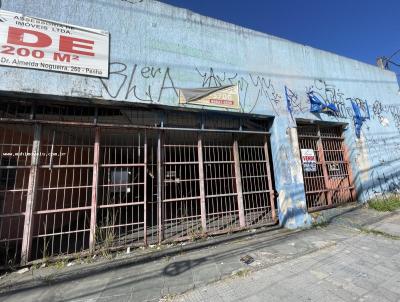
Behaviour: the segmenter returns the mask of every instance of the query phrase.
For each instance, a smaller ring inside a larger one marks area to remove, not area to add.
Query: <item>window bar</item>
[[[317,144],[318,152],[321,164],[325,185],[325,189],[327,200],[327,204],[328,206],[332,205],[332,191],[330,190],[329,175],[327,169],[324,153],[322,140],[321,135],[320,127],[318,127],[318,140]]]

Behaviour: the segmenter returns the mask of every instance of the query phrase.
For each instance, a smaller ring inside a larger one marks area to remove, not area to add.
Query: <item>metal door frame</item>
[[[20,109],[16,104],[15,113],[6,113],[6,117],[0,117],[0,125],[27,125],[30,129],[29,150],[34,154],[29,163],[25,163],[26,174],[25,181],[30,183],[24,186],[26,210],[18,212],[24,225],[20,235],[7,239],[18,243],[18,262],[23,265],[39,259],[42,250],[46,248],[49,240],[56,244],[47,253],[43,253],[47,259],[55,257],[69,257],[97,252],[100,243],[98,233],[102,230],[129,228],[130,232],[121,231],[122,236],[110,234],[116,242],[108,245],[108,249],[165,242],[169,240],[183,240],[192,239],[191,234],[164,237],[165,232],[163,204],[166,179],[166,160],[164,136],[167,132],[186,133],[194,138],[188,147],[195,156],[169,161],[172,166],[184,165],[187,160],[199,174],[187,176],[188,180],[199,182],[198,191],[194,196],[199,205],[200,216],[196,210],[196,222],[202,227],[196,230],[200,236],[231,232],[248,228],[277,224],[271,162],[269,154],[269,133],[266,126],[250,128],[232,126],[232,119],[226,115],[226,125],[221,127],[218,123],[207,128],[203,123],[198,126],[167,126],[163,123],[142,123],[148,115],[141,120],[137,110],[137,124],[100,122],[99,109],[83,111],[81,121],[76,121],[72,111],[66,115],[66,120],[54,120],[51,112],[41,109],[36,119],[36,107],[27,112],[29,118],[19,116]],[[145,187],[142,191],[136,194],[141,199],[104,203],[101,190],[111,187],[134,186]],[[144,176],[137,180],[120,183],[105,184],[101,177],[106,169],[117,170],[137,169]],[[101,227],[98,223],[99,215],[114,208],[138,207],[141,214],[127,220],[110,221]],[[107,143],[107,133],[119,135],[126,133],[133,135],[142,134],[140,143],[134,144],[137,152],[141,152],[140,160],[122,159],[129,152],[136,152],[126,142],[119,146],[117,141]],[[71,183],[59,181],[43,183],[43,173],[56,175],[63,169],[67,171]],[[107,148],[130,149],[112,161],[103,161],[102,156]],[[50,207],[47,202],[42,206],[43,194],[51,191],[58,195]],[[84,243],[80,248],[71,236],[79,233],[84,235]],[[51,153],[66,151],[65,161],[59,161]],[[207,191],[207,181],[222,188],[217,192]],[[227,192],[219,178],[231,182],[231,191]],[[187,220],[193,213],[183,217],[181,210],[176,216],[189,226]],[[46,228],[35,227],[35,222],[44,220],[48,221]],[[222,222],[210,222],[210,214],[215,214],[213,218],[224,217]],[[206,171],[206,164],[215,165],[217,170]],[[174,196],[170,202],[178,201],[188,196]],[[221,198],[222,202],[209,203],[212,198]],[[61,248],[64,239],[68,241],[68,249]],[[231,137],[223,143],[219,142],[221,136]],[[229,197],[235,208],[225,205]],[[171,142],[170,147],[180,148],[179,143]],[[5,212],[0,215],[6,217],[17,214]],[[86,178],[85,184],[77,181],[81,176]],[[71,221],[66,218],[74,214],[76,219]],[[74,224],[83,216],[83,224]],[[127,234],[136,238],[134,243],[128,238]],[[211,157],[207,155],[208,149],[215,153]],[[47,153],[46,157],[39,155],[39,151]],[[93,122],[88,117],[94,111]],[[67,190],[78,192],[65,195]],[[81,192],[85,197],[81,205]],[[149,211],[155,215],[148,219]],[[208,207],[215,207],[209,214]],[[158,118],[155,111],[151,117]],[[253,138],[257,138],[257,143],[253,143]],[[150,173],[155,180],[149,178]],[[67,227],[62,227],[66,221]]]
[[[356,200],[354,182],[348,150],[344,140],[344,136],[343,125],[299,122],[297,126],[299,149],[314,149],[317,161],[317,172],[305,172],[302,165],[304,184],[307,206],[309,212],[317,211],[337,206],[339,204],[351,202]]]

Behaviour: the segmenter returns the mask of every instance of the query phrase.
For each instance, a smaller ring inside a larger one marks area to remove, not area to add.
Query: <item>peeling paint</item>
[[[278,200],[282,218],[288,219],[283,224],[291,226],[303,226],[309,224],[310,220],[306,207],[302,169],[295,123],[298,119],[322,122],[339,123],[346,125],[345,138],[351,149],[349,153],[350,161],[354,164],[357,190],[382,193],[400,188],[399,163],[400,135],[400,97],[396,75],[392,72],[333,54],[199,15],[155,1],[144,1],[134,6],[141,9],[132,9],[132,4],[121,0],[99,1],[60,0],[46,1],[3,0],[3,9],[37,17],[82,26],[110,31],[110,74],[108,79],[16,68],[0,67],[0,92],[18,92],[28,97],[32,94],[61,99],[66,96],[90,100],[101,100],[117,103],[121,101],[137,104],[161,105],[179,108],[177,88],[206,88],[225,85],[238,84],[242,112],[274,119],[271,132],[271,149],[276,189],[280,194]],[[317,92],[324,101],[334,103],[339,109],[340,115],[312,114],[307,96],[308,87]],[[356,100],[363,109],[370,105],[372,115],[362,124],[360,140],[356,140],[353,115],[350,100]],[[195,105],[182,105],[190,108],[227,111],[225,109],[199,107]],[[292,92],[289,99],[285,99],[285,87]],[[110,7],[118,13],[110,13]]]
[[[366,181],[369,179],[370,163],[368,155],[368,151],[366,146],[365,137],[362,133],[359,140],[358,138],[357,142],[357,146],[358,152],[356,160],[358,166],[360,171],[360,177],[361,181]]]

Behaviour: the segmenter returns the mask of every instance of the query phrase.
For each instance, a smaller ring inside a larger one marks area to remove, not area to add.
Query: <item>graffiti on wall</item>
[[[310,91],[315,92],[319,99],[324,101],[326,104],[333,103],[340,110],[332,115],[339,120],[343,119],[353,121],[352,125],[356,136],[360,138],[360,133],[362,129],[364,134],[361,139],[356,141],[357,151],[355,159],[360,170],[360,174],[367,200],[377,195],[392,193],[400,193],[400,156],[398,152],[400,148],[400,137],[398,132],[388,132],[385,129],[385,134],[390,133],[390,135],[384,136],[378,131],[382,127],[386,127],[390,124],[400,131],[400,105],[385,105],[380,101],[369,102],[361,97],[348,96],[333,85],[321,80],[315,80],[312,86],[306,87],[305,92],[300,95],[285,85],[285,94],[287,102],[287,111],[290,119],[295,120],[296,115],[301,115],[310,111],[311,104],[307,104],[307,96]],[[305,100],[304,107],[301,100]],[[373,124],[373,120],[380,122]]]
[[[190,88],[205,88],[218,87],[226,85],[238,85],[241,111],[248,113],[264,111],[269,108],[278,117],[284,110],[288,113],[290,121],[294,125],[295,117],[310,112],[310,92],[327,107],[331,105],[335,108],[335,112],[330,112],[336,119],[353,119],[354,127],[357,135],[362,129],[368,130],[368,124],[364,123],[370,116],[368,101],[358,97],[346,96],[343,91],[332,84],[320,79],[315,79],[312,84],[306,87],[304,92],[300,94],[289,86],[283,86],[283,93],[275,85],[272,80],[262,75],[254,73],[239,74],[235,72],[218,71],[212,67],[204,68],[194,67],[190,72],[195,82]],[[144,65],[134,64],[130,66],[122,62],[111,62],[109,79],[100,79],[104,93],[108,98],[122,100],[132,100],[150,103],[160,103],[164,100],[178,100],[179,96],[178,87],[182,88],[182,83],[178,83],[174,78],[174,71],[168,66]],[[400,131],[400,105],[385,105],[376,99],[371,107],[371,118],[378,120],[380,125],[387,127],[391,122]],[[286,105],[281,101],[284,93]]]
[[[202,88],[219,87],[225,85],[238,85],[239,89],[241,108],[243,112],[251,113],[258,105],[271,107],[275,114],[279,115],[279,111],[278,106],[282,100],[282,96],[276,89],[271,79],[268,79],[262,75],[249,73],[244,75],[238,75],[237,73],[215,72],[215,69],[211,67],[205,70],[201,70],[196,67],[195,69],[199,77]]]
[[[377,134],[364,137],[355,144],[359,153],[357,156],[358,158],[358,166],[360,167],[362,175],[366,173],[367,177],[362,179],[364,183],[364,188],[367,198],[372,198],[376,195],[388,193],[400,193],[400,175],[398,171],[400,171],[399,163],[400,161],[400,156],[397,151],[400,147],[400,136],[396,133],[392,133],[389,135],[381,135]]]
[[[147,66],[141,66],[137,64],[130,66],[121,62],[112,62],[110,65],[110,76],[108,80],[103,79],[99,79],[103,87],[107,97],[113,99],[132,100],[150,103],[160,103],[163,99],[170,100],[178,100],[178,87],[173,76],[173,72],[170,67]],[[238,85],[239,90],[241,111],[249,113],[253,112],[257,107],[266,108],[272,108],[275,114],[279,116],[279,105],[282,100],[282,96],[277,90],[271,80],[261,75],[249,73],[242,75],[235,73],[220,72],[211,67],[204,69],[195,67],[193,70],[192,78],[198,78],[197,84],[187,88],[203,88],[220,87],[226,85]]]
[[[308,94],[311,92],[317,97],[325,102],[325,105],[333,104],[339,111],[334,115],[339,118],[348,118],[352,116],[350,107],[346,105],[346,99],[343,92],[333,84],[329,84],[325,81],[319,79],[314,81],[311,86],[306,87],[306,93]]]
[[[174,97],[178,97],[178,92],[171,74],[169,67],[145,66],[140,66],[136,64],[129,66],[124,63],[118,62],[110,63],[110,75],[108,80],[99,78],[108,97],[115,99],[129,100],[133,98],[142,102],[159,103],[166,94],[173,95]]]
[[[400,156],[397,151],[400,149],[400,137],[395,134],[390,136],[376,135],[370,135],[364,138],[365,143],[369,156],[375,158],[377,162],[382,164],[386,162],[393,163],[399,160]]]
[[[382,127],[395,126],[400,133],[400,105],[386,105],[377,99],[371,103],[360,97],[347,95],[339,88],[333,84],[323,80],[317,79],[300,91],[285,85],[281,89],[270,79],[260,74],[248,73],[225,72],[212,67],[195,67],[186,71],[184,78],[181,70],[175,70],[168,66],[144,65],[134,64],[130,66],[121,62],[113,62],[110,66],[110,76],[108,80],[100,79],[103,88],[103,92],[108,98],[122,100],[132,100],[150,103],[160,103],[165,100],[170,101],[175,99],[178,103],[179,91],[185,83],[175,79],[190,78],[191,82],[191,88],[209,88],[230,85],[237,85],[239,91],[240,111],[248,113],[268,111],[277,116],[286,112],[289,119],[289,127],[295,127],[297,117],[302,116],[310,112],[311,106],[309,95],[310,91],[327,106],[332,103],[337,109],[329,115],[339,121],[347,120],[358,137],[363,131],[362,144],[357,143],[357,153],[355,159],[362,175],[362,180],[368,198],[387,192],[397,192],[400,188],[400,175],[392,175],[396,164],[400,159],[397,152],[400,148],[400,141],[392,138],[384,138],[380,135],[372,135],[377,131],[370,131],[370,127]],[[286,183],[293,183],[295,172],[291,169],[296,166],[292,159],[287,146],[279,147],[282,178]],[[361,119],[362,123],[356,124]],[[286,103],[282,98],[283,94]],[[378,123],[371,124],[374,121]]]
[[[370,181],[365,189],[366,195],[368,199],[374,198],[376,195],[393,194],[400,194],[400,178],[399,174],[395,174],[392,172],[397,170],[389,164],[387,166],[386,173],[380,169],[372,169],[370,177]]]
[[[394,125],[399,131],[400,133],[400,105],[393,105],[381,104],[383,103],[377,100],[376,100],[373,105],[373,115],[380,123],[382,126],[387,127],[390,123],[389,119],[390,117],[393,121]]]

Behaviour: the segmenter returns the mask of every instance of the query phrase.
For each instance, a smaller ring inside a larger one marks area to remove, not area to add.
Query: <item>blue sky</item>
[[[286,0],[248,0],[244,1],[226,0],[161,0],[164,2],[176,6],[186,8],[198,13],[273,35],[352,58],[374,65],[378,56],[389,56],[400,48],[400,0]],[[400,62],[400,54],[393,58],[396,62]],[[399,73],[400,69],[392,69]]]

